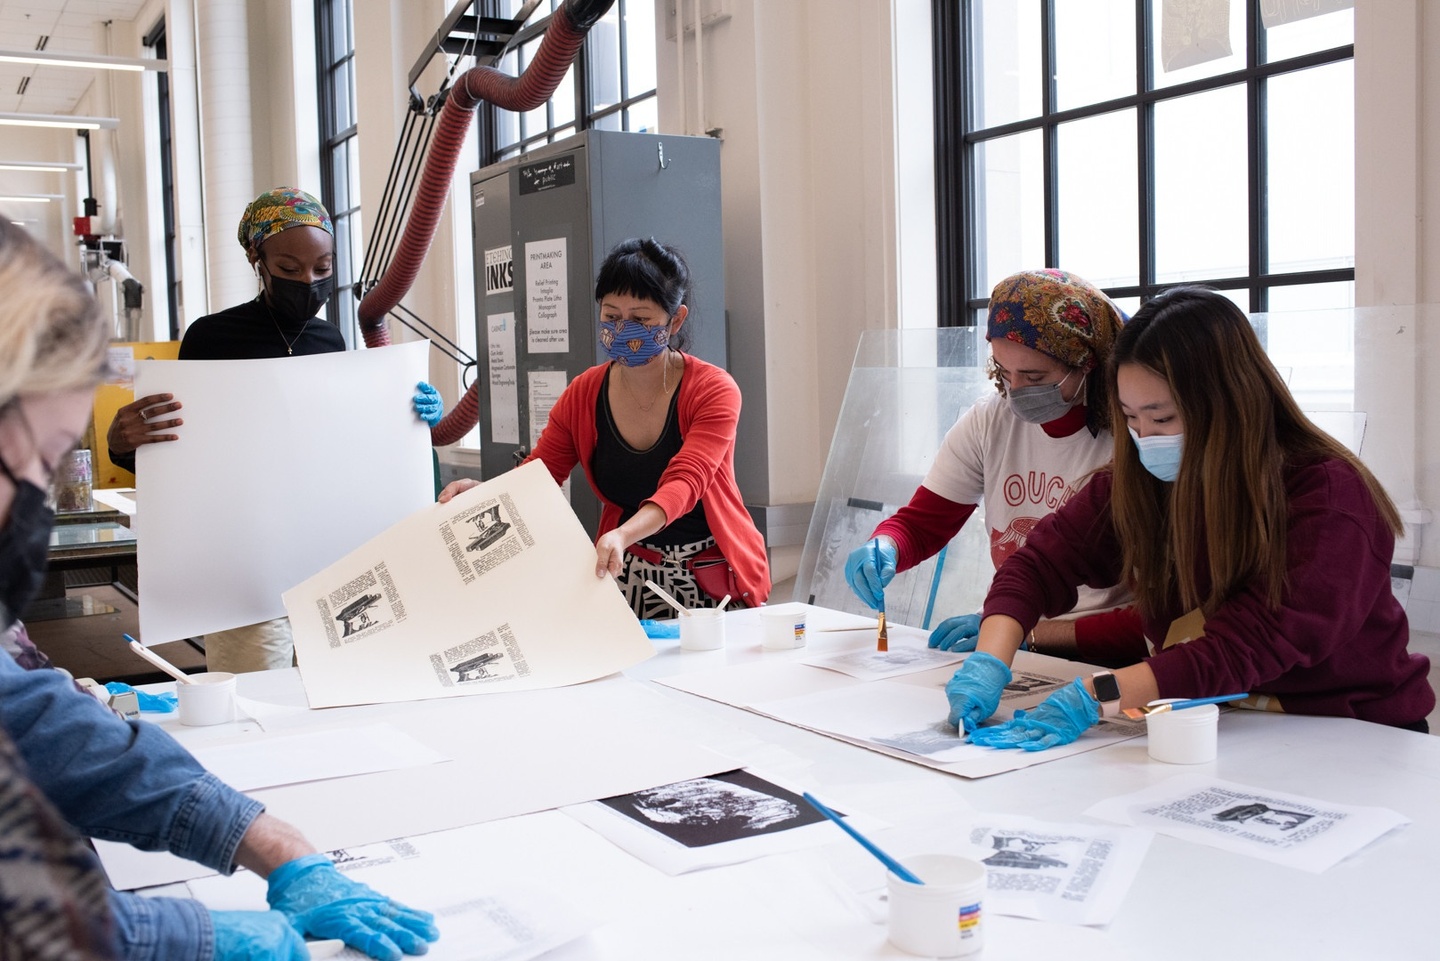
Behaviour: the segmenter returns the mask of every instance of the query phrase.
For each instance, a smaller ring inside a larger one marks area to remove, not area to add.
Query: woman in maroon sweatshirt
[[[1390,586],[1390,565],[1401,518],[1377,480],[1345,447],[1320,430],[1299,410],[1240,308],[1217,292],[1194,287],[1171,289],[1143,306],[1119,335],[1110,364],[1112,421],[1116,426],[1114,462],[1039,526],[997,574],[987,597],[977,650],[948,685],[952,722],[972,732],[973,743],[1036,750],[1072,741],[1102,716],[1158,698],[1197,697],[1250,691],[1249,707],[1290,713],[1350,717],[1423,731],[1435,701],[1426,657],[1408,652],[1408,621]],[[1037,620],[1073,606],[1076,584],[1110,584],[1124,571],[1133,587],[1153,654],[1139,664],[1075,681],[1023,717],[992,727],[978,727],[994,710],[1019,643]]]

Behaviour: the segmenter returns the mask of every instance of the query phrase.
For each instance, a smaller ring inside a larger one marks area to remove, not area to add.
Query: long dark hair
[[[612,292],[654,301],[663,308],[668,318],[673,318],[682,304],[689,305],[692,289],[689,268],[682,253],[676,247],[658,242],[652,238],[630,238],[617,244],[611,249],[596,275],[595,298],[597,303]],[[671,339],[670,346],[683,351],[688,345],[690,323],[693,319],[693,307],[687,315],[687,321]]]
[[[1254,579],[1263,585],[1272,608],[1278,606],[1286,583],[1288,506],[1284,475],[1287,467],[1325,459],[1343,460],[1354,468],[1368,488],[1379,514],[1397,534],[1402,530],[1398,513],[1381,485],[1350,451],[1311,422],[1300,410],[1240,308],[1220,293],[1197,286],[1170,289],[1141,307],[1118,335],[1109,365],[1114,443],[1112,513],[1123,551],[1123,569],[1133,574],[1137,602],[1151,616],[1177,600],[1186,611],[1198,607],[1207,615]],[[1146,470],[1126,429],[1115,385],[1118,368],[1135,364],[1166,381],[1183,424],[1184,446],[1179,472],[1173,484],[1160,481]],[[1203,544],[1206,567],[1196,565]]]

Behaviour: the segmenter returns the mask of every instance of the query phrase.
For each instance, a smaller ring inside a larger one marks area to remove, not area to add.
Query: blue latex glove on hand
[[[847,582],[856,595],[872,609],[879,610],[883,603],[883,589],[896,576],[897,552],[889,541],[876,537],[851,552],[846,561],[845,574]]]
[[[310,954],[305,942],[283,913],[273,911],[210,911],[214,934],[214,961],[308,961]]]
[[[952,617],[945,620],[931,633],[928,643],[930,648],[954,652],[970,652],[976,649],[981,618],[977,613]]]
[[[649,639],[678,639],[680,635],[680,624],[678,619],[665,620],[643,619],[639,621]]]
[[[267,900],[271,907],[283,913],[297,932],[317,938],[344,940],[347,945],[381,961],[398,961],[403,954],[424,954],[428,949],[427,941],[438,940],[439,932],[430,913],[405,907],[342,875],[324,854],[314,853],[285,863],[269,874]]]
[[[1087,729],[1099,721],[1100,711],[1098,702],[1086,691],[1082,678],[1076,678],[1074,683],[1052,694],[1032,711],[1016,711],[1014,718],[1006,723],[974,731],[970,738],[971,743],[997,748],[1018,748],[1029,751],[1038,751],[1073,742]]]
[[[1004,688],[1012,679],[1012,672],[1001,660],[985,652],[975,652],[970,655],[945,686],[950,705],[948,722],[968,733],[976,730],[985,719],[991,716],[998,707]]]
[[[168,692],[158,695],[138,690],[125,683],[113,681],[105,684],[106,690],[112,695],[123,693],[132,692],[136,694],[138,707],[141,712],[170,713],[177,711],[178,699],[174,693]]]
[[[416,393],[413,398],[413,404],[416,415],[430,427],[434,427],[443,417],[443,402],[438,390],[423,380],[416,385]]]

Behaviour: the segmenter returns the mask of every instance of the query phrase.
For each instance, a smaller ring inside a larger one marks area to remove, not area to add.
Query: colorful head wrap
[[[1078,276],[1061,270],[1046,269],[1023,271],[1006,278],[996,285],[990,298],[987,340],[1003,338],[1041,352],[1069,366],[1089,371],[1101,366],[1109,355],[1123,320],[1120,312],[1105,294]]]
[[[333,237],[334,233],[330,215],[321,202],[309,193],[294,187],[279,187],[263,193],[248,205],[241,218],[238,230],[238,240],[247,253],[258,249],[261,243],[275,234],[294,226],[310,226],[322,229]]]

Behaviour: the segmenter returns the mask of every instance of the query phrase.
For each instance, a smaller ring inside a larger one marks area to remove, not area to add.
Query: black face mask
[[[42,585],[47,566],[50,533],[54,523],[54,513],[46,504],[46,492],[30,481],[17,479],[9,467],[0,460],[0,469],[15,484],[15,494],[10,506],[8,521],[0,532],[0,630],[6,630],[16,621]]]
[[[280,320],[300,324],[312,319],[333,294],[334,277],[327,277],[309,284],[274,276],[267,271],[269,278],[269,290],[267,302],[271,310]]]

